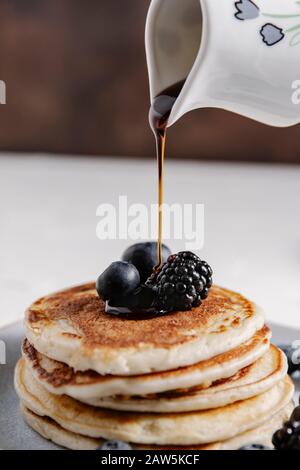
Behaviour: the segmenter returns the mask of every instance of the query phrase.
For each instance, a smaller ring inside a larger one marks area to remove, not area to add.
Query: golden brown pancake
[[[290,403],[295,388],[288,376],[266,392],[258,396],[216,409],[183,413],[139,413],[107,410],[90,406],[82,403],[64,395],[60,396],[51,394],[36,381],[26,366],[22,358],[17,365],[15,373],[15,388],[21,400],[25,406],[37,414],[50,417],[64,428],[72,432],[95,438],[118,439],[141,444],[168,445],[185,445],[204,444],[229,439],[263,424]]]
[[[240,370],[250,365],[269,350],[271,332],[266,325],[248,341],[235,349],[188,367],[179,368],[174,370],[127,377],[117,376],[102,376],[94,371],[77,372],[66,364],[49,358],[38,352],[25,338],[22,349],[23,355],[35,378],[52,393],[66,394],[82,401],[91,403],[106,396],[122,395],[143,395],[151,393],[169,392],[181,388],[201,387],[203,389],[207,388],[214,382],[239,374]]]
[[[172,313],[158,316],[124,317],[106,314],[104,302],[98,297],[94,284],[91,283],[69,289],[44,297],[33,303],[26,313],[26,335],[37,350],[52,358],[66,363],[77,370],[93,369],[101,374],[133,375],[172,369],[196,363],[227,351],[238,346],[252,337],[264,324],[264,313],[254,304],[237,293],[215,286],[211,289],[208,297],[202,305],[189,311]]]
[[[122,396],[118,395],[113,397],[95,398],[86,397],[84,402],[94,406],[116,410],[125,411],[160,413],[167,413],[197,411],[223,407],[227,405],[259,395],[269,390],[286,376],[288,367],[286,358],[283,352],[275,346],[272,345],[266,353],[254,363],[249,366],[242,369],[230,378],[219,380],[211,384],[208,388],[201,385],[186,389],[181,389],[160,393],[155,393],[142,396]]]
[[[279,429],[282,425],[289,417],[294,405],[290,403],[283,409],[261,426],[230,439],[222,442],[201,445],[185,446],[156,446],[132,444],[132,448],[138,450],[195,450],[237,450],[242,446],[254,443],[261,444],[271,447],[271,439],[274,432]],[[76,434],[63,428],[53,420],[46,416],[39,416],[26,407],[22,402],[21,404],[21,412],[28,425],[46,439],[50,440],[60,446],[75,450],[96,450],[104,443],[103,439],[96,439],[84,436],[80,434]]]
[[[174,345],[180,344],[197,338],[197,333],[191,334],[187,337],[186,332],[209,327],[211,332],[218,333],[230,328],[239,326],[239,319],[230,316],[231,310],[239,308],[249,318],[254,315],[255,308],[252,303],[240,295],[217,287],[212,288],[208,297],[202,305],[189,311],[180,311],[164,315],[152,316],[141,315],[141,319],[135,314],[134,320],[130,320],[130,316],[125,317],[105,314],[105,303],[98,296],[92,283],[66,290],[38,300],[26,312],[27,321],[34,327],[40,328],[43,324],[64,320],[81,333],[77,335],[84,338],[85,347],[92,349],[104,346],[114,349],[136,347],[142,342],[152,347],[161,347],[170,348]],[[220,312],[228,312],[227,325],[218,325]],[[73,337],[72,333],[65,332],[65,337]],[[216,328],[210,326],[216,322]]]
[[[283,379],[287,372],[287,361],[283,352],[273,345],[261,357],[252,364],[239,370],[236,374],[228,378],[217,380],[210,385],[202,384],[192,387],[166,391],[162,393],[154,393],[142,395],[119,395],[104,397],[98,396],[93,386],[83,386],[85,382],[80,382],[80,375],[77,379],[77,386],[67,386],[54,389],[56,394],[61,394],[66,390],[68,395],[87,404],[98,407],[124,411],[162,413],[183,412],[208,409],[220,407],[261,394]],[[39,382],[52,392],[52,388],[47,385],[47,376],[53,374],[53,378],[61,374],[56,374],[55,369],[49,370],[56,365],[50,363],[47,371],[38,365],[39,375],[34,371],[34,367],[27,358],[26,362],[35,377],[39,376]],[[47,367],[48,360],[43,357],[42,362]],[[58,370],[62,372],[63,368]],[[86,373],[78,373],[82,375]]]

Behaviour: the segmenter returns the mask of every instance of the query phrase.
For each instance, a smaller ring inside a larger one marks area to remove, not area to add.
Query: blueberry
[[[263,445],[259,444],[252,444],[244,446],[237,450],[268,450],[272,450],[272,449]]]
[[[102,445],[97,449],[99,450],[132,450],[132,448],[128,443],[120,441],[114,440],[111,440],[107,441]]]
[[[137,243],[133,245],[126,249],[122,256],[122,260],[131,263],[138,269],[142,283],[145,282],[152,273],[153,269],[157,264],[157,242],[146,242],[144,243]],[[166,262],[171,253],[170,249],[166,245],[162,244],[162,263]]]
[[[104,300],[111,300],[116,299],[119,297],[126,296],[132,293],[140,284],[140,276],[138,271],[134,265],[123,261],[118,261],[112,263],[98,278],[96,282],[96,288],[99,296]]]

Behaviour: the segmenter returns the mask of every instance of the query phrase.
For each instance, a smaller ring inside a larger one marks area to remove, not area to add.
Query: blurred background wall
[[[7,104],[0,107],[0,150],[100,155],[154,156],[154,143],[148,124],[149,95],[144,47],[144,24],[150,0],[0,0],[0,78],[7,83]],[[283,129],[267,127],[224,111],[207,109],[193,112],[186,116],[170,130],[168,157],[182,157],[206,159],[300,162],[299,126]]]

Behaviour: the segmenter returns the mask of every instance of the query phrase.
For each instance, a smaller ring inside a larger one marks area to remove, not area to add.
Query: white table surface
[[[99,158],[70,158],[41,155],[34,156],[2,154],[0,158],[0,326],[21,318],[27,305],[37,297],[70,285],[95,279],[110,262],[116,259],[131,242],[124,240],[100,241],[96,236],[96,208],[101,202],[115,203],[120,195],[127,195],[129,203],[141,203],[148,204],[156,202],[156,165],[154,160]],[[166,166],[165,202],[205,203],[205,244],[200,256],[210,262],[215,272],[215,282],[243,293],[261,305],[266,311],[270,321],[300,328],[300,167],[295,167],[180,161],[168,160]],[[183,243],[178,240],[170,243],[174,252],[183,249]]]

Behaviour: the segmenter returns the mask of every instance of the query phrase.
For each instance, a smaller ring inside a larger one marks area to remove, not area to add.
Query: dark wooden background
[[[7,83],[7,105],[0,105],[0,150],[49,152],[75,154],[142,156],[153,156],[154,145],[147,118],[149,102],[147,74],[144,50],[144,26],[149,0],[0,0],[0,78]],[[299,126],[283,129],[267,127],[223,111],[207,109],[193,112],[186,116],[170,130],[168,156],[210,159],[246,160],[300,162]]]

